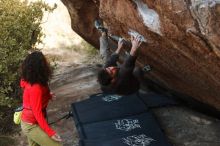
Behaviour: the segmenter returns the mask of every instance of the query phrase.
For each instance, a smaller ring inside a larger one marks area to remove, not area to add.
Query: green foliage
[[[41,42],[41,36],[42,36],[40,24],[43,16],[43,11],[52,11],[53,9],[46,4],[42,2],[37,2],[28,4],[27,2],[22,2],[18,0],[0,0],[0,106],[6,105],[10,107],[14,102],[16,97],[18,97],[19,92],[19,68],[23,59],[27,55],[30,50],[35,48],[34,45]]]

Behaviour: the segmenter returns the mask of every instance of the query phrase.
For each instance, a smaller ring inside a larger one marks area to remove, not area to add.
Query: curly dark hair
[[[49,80],[51,76],[51,70],[49,65],[45,57],[42,52],[38,51],[34,51],[26,57],[22,65],[22,70],[21,75],[22,79],[23,79],[32,85],[36,83],[39,83],[43,85],[47,85]]]
[[[97,77],[98,81],[100,84],[101,85],[106,86],[110,84],[112,79],[112,78],[105,69],[102,69],[98,71],[98,76]]]

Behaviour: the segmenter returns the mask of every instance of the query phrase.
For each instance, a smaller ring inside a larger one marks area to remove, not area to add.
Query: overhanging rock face
[[[149,73],[148,77],[165,87],[187,95],[212,106],[220,111],[220,25],[220,0],[141,0],[62,0],[68,9],[72,20],[72,26],[73,30],[83,37],[87,41],[97,47],[99,43],[98,35],[99,35],[93,24],[94,20],[99,17],[103,19],[112,34],[119,35],[129,39],[128,31],[135,31],[143,35],[146,39],[147,43],[142,44],[141,54],[138,60],[141,65],[148,64],[152,66],[153,70]]]

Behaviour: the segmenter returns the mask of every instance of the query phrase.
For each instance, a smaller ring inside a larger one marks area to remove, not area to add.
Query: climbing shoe
[[[95,20],[94,23],[95,28],[101,32],[106,32],[107,34],[108,30],[108,29],[103,26],[103,22],[100,20]]]

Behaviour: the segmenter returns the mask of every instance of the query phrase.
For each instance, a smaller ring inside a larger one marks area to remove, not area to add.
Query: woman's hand
[[[51,97],[51,101],[55,101],[57,97],[53,92],[50,92]]]
[[[57,134],[54,134],[51,138],[56,141],[58,142],[62,142],[62,141],[61,137]]]

